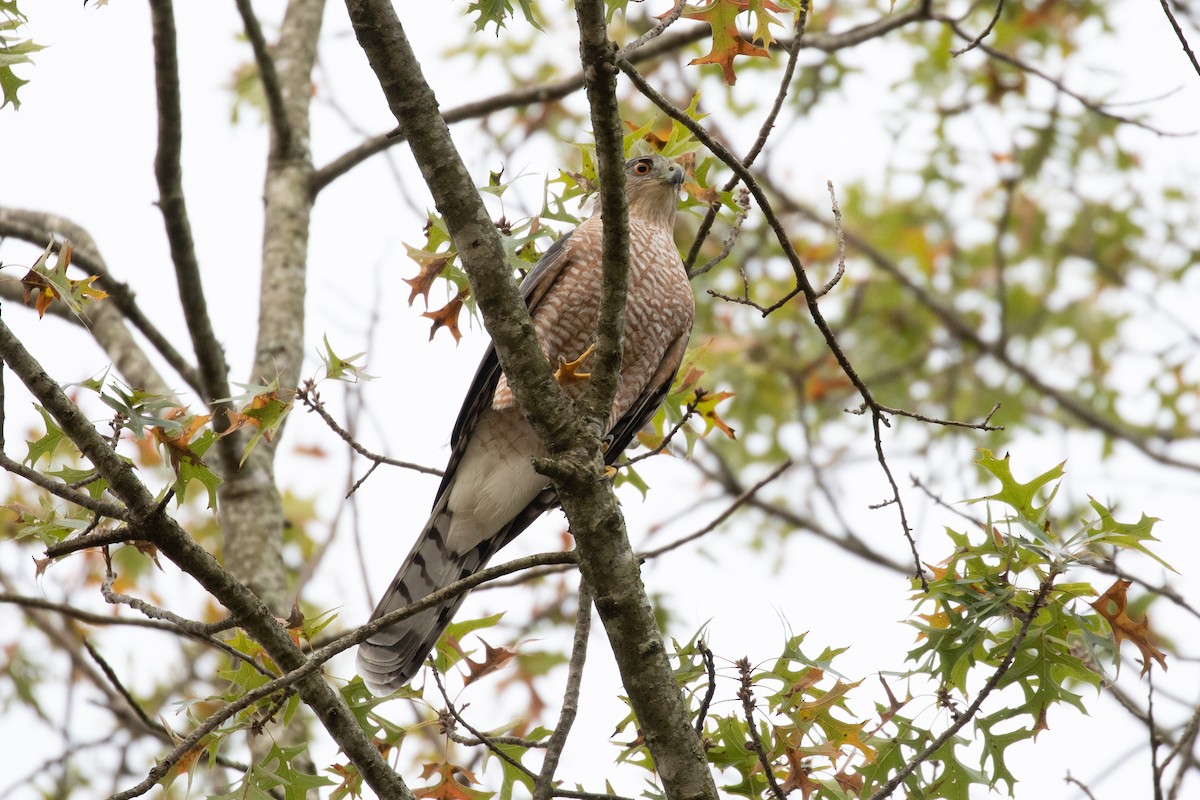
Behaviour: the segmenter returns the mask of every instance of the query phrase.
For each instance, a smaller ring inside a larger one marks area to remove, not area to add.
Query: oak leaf
[[[430,332],[431,341],[439,328],[445,327],[452,335],[456,343],[461,339],[461,333],[458,326],[458,320],[465,299],[470,293],[470,288],[464,288],[455,295],[446,305],[439,309],[425,312],[421,315],[433,321]]]
[[[1130,580],[1118,579],[1090,606],[1109,623],[1112,628],[1118,651],[1123,640],[1130,640],[1141,652],[1143,662],[1142,675],[1149,671],[1152,658],[1166,671],[1165,654],[1159,650],[1150,642],[1149,625],[1149,618],[1146,614],[1141,622],[1135,622],[1127,613],[1127,589],[1132,584]]]
[[[76,316],[81,315],[84,307],[88,302],[108,297],[107,293],[92,286],[99,276],[92,276],[79,280],[69,279],[66,274],[74,249],[69,243],[63,245],[56,258],[55,266],[51,269],[47,264],[55,246],[50,243],[21,281],[23,285],[23,301],[27,306],[32,298],[40,319],[55,299],[61,300]]]
[[[500,669],[516,656],[517,650],[516,646],[498,647],[493,647],[480,637],[477,637],[484,646],[485,650],[483,659],[479,662],[475,662],[464,654],[463,657],[468,667],[468,674],[464,680],[464,687],[483,677]]]
[[[419,266],[419,273],[412,278],[404,279],[411,289],[408,304],[412,305],[418,296],[423,297],[427,307],[429,292],[433,284],[443,271],[453,256],[449,254],[433,254],[423,251],[410,248],[409,254]]]
[[[749,11],[757,18],[756,37],[766,45],[770,44],[770,34],[765,32],[772,18],[765,12],[784,10],[769,0],[713,0],[699,9],[688,10],[683,13],[684,18],[702,21],[710,25],[712,33],[712,44],[710,52],[704,56],[691,60],[690,65],[707,64],[716,64],[721,67],[724,81],[727,85],[735,85],[736,75],[733,66],[734,58],[739,55],[769,58],[769,50],[755,45],[743,38],[736,25],[736,19],[741,13]]]
[[[436,800],[484,800],[491,797],[492,793],[469,788],[466,784],[478,784],[478,780],[474,774],[465,768],[448,763],[435,763],[425,763],[422,772],[422,779],[428,779],[436,775],[440,778],[438,782],[427,787],[413,790],[413,796],[420,798],[432,798]]]
[[[803,764],[803,754],[789,746],[785,752],[788,765],[788,773],[785,780],[779,787],[781,791],[785,796],[795,789],[799,789],[804,800],[808,800],[816,790],[820,788],[820,784],[809,777],[809,769]]]

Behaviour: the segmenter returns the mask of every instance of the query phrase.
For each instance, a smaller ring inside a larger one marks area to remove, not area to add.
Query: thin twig
[[[702,639],[697,641],[697,648],[702,655],[705,665],[708,682],[705,695],[699,707],[695,727],[697,736],[703,736],[705,718],[715,695],[716,687],[716,672],[714,655],[712,651]]]
[[[440,672],[431,658],[429,662],[435,683],[445,702],[448,712],[457,723],[468,730],[474,737],[480,741],[496,756],[521,772],[529,778],[536,780],[536,775],[527,767],[499,747],[492,738],[488,737],[465,720],[450,698],[441,679]]]
[[[825,296],[838,284],[844,275],[846,269],[845,256],[846,252],[845,239],[842,223],[842,216],[832,180],[827,180],[827,188],[830,196],[831,208],[834,220],[834,228],[838,245],[837,269],[835,273],[819,292],[817,296]]]
[[[1096,800],[1096,799],[1089,787],[1068,773],[1064,778],[1064,783],[1073,784],[1079,788],[1090,800]]]
[[[1172,132],[1164,131],[1139,120],[1114,113],[1098,102],[1089,99],[1069,88],[1060,80],[1053,77],[1041,70],[1013,56],[979,42],[977,47],[994,59],[1007,64],[1021,71],[1034,76],[1048,83],[1064,94],[1072,98],[1093,113],[1113,121],[1138,127],[1163,137],[1182,137],[1191,136],[1192,132]],[[934,14],[931,18],[949,26],[957,36],[971,42],[973,38],[960,27],[957,20],[944,15]]]
[[[1001,407],[1001,403],[997,401],[982,422],[973,423],[933,417],[902,409],[879,405],[879,409],[889,414],[911,418],[926,423],[949,427],[959,427],[989,432],[1005,430],[1004,426],[991,425],[990,420]],[[854,409],[849,413],[858,414],[864,414],[867,410],[865,404],[861,404],[858,408]]]
[[[554,777],[562,752],[576,717],[591,625],[592,609],[592,598],[586,582],[580,577],[577,599],[576,621],[567,680],[558,722],[548,742],[545,756],[533,790],[533,800],[547,800],[552,796]]]
[[[785,796],[777,781],[771,761],[762,742],[754,716],[755,703],[752,688],[752,669],[748,658],[741,658],[736,663],[740,677],[740,686],[737,696],[741,700],[746,719],[748,733],[751,739],[748,743],[757,756],[770,788],[772,796],[778,800],[785,800]]]
[[[954,58],[960,56],[974,49],[980,45],[983,39],[989,35],[1001,17],[1004,5],[1004,0],[997,0],[997,3],[994,14],[989,23],[981,33],[962,48],[955,50],[951,50],[951,54]]]
[[[324,407],[317,391],[315,382],[309,379],[297,391],[297,398],[312,412],[316,413],[325,423],[332,430],[356,452],[374,463],[367,473],[352,487],[347,496],[352,495],[380,463],[403,468],[429,475],[442,476],[444,472],[438,469],[400,460],[377,454],[368,450],[356,441],[352,435],[338,424]]]
[[[1175,756],[1182,754],[1185,756],[1177,771],[1168,796],[1169,800],[1178,800],[1183,780],[1189,769],[1189,765],[1195,763],[1193,752],[1197,739],[1197,735],[1200,730],[1200,704],[1194,708],[1193,713],[1177,743],[1169,753],[1163,764],[1164,769]]]
[[[142,723],[149,729],[159,729],[166,732],[165,727],[151,718],[136,700],[120,680],[113,669],[94,647],[87,638],[81,640],[86,651],[100,669],[116,692],[124,699],[126,703]]]
[[[714,530],[737,510],[748,502],[764,487],[776,479],[792,466],[794,462],[790,459],[786,459],[761,480],[741,493],[719,514],[709,523],[700,529],[688,535],[655,549],[641,552],[637,554],[640,560],[652,559],[702,537]]]
[[[1147,701],[1146,710],[1148,741],[1150,753],[1151,772],[1154,800],[1163,800],[1162,787],[1162,768],[1159,763],[1158,750],[1161,743],[1154,715],[1154,680],[1153,669],[1147,669]],[[1149,667],[1149,659],[1147,659],[1147,667]]]
[[[1190,61],[1195,71],[1200,75],[1200,62],[1187,41],[1181,28],[1171,10],[1169,6],[1168,0],[1160,0],[1160,3],[1174,31]]]
[[[625,460],[616,465],[617,469],[625,468],[641,461],[657,455],[665,451],[675,436],[697,412],[699,404],[708,392],[701,388],[696,388],[692,399],[685,408],[682,417],[663,438],[659,444],[647,452]]]
[[[720,252],[701,266],[689,273],[689,277],[693,279],[710,271],[727,258],[740,235],[743,226],[749,215],[749,192],[743,186],[734,197],[734,203],[739,209],[722,244]],[[716,205],[710,207],[710,212],[715,212]],[[698,235],[696,241],[701,241]]]
[[[678,0],[670,12],[663,17],[640,37],[623,48],[619,51],[622,56],[627,58],[634,52],[653,39],[658,37],[671,25],[679,19],[688,0]]]

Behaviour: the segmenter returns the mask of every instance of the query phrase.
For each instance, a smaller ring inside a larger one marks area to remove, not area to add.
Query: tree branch
[[[251,46],[266,99],[268,108],[273,136],[272,146],[275,151],[286,154],[292,147],[293,135],[278,75],[275,68],[275,63],[250,0],[236,0],[236,5],[243,22],[244,31]]]
[[[158,108],[158,146],[155,161],[155,172],[160,195],[159,201],[179,289],[182,310],[192,341],[198,363],[204,401],[211,405],[215,400],[229,396],[228,370],[223,350],[213,330],[201,279],[182,183],[181,155],[182,145],[182,118],[176,34],[172,0],[150,0],[153,33],[155,85]]]
[[[591,625],[592,603],[591,593],[585,581],[581,579],[578,587],[576,621],[566,686],[558,722],[547,744],[545,756],[533,790],[533,800],[548,800],[552,796],[554,775],[578,710],[578,703]]]

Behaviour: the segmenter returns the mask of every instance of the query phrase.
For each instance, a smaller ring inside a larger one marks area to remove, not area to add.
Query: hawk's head
[[[679,191],[684,179],[684,170],[676,163],[658,154],[652,154],[626,160],[626,186],[630,215],[655,221],[669,226],[673,224]]]

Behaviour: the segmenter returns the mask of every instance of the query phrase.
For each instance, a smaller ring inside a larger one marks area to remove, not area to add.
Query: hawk
[[[488,347],[452,430],[451,454],[428,521],[370,619],[375,620],[483,568],[490,558],[557,502],[556,492],[545,477],[534,470],[531,459],[546,454],[537,436],[526,421],[499,366],[494,347]],[[616,394],[607,426],[605,461],[611,465],[660,406],[683,359],[694,316],[694,301],[688,279],[674,242],[673,227],[683,171],[677,164],[657,154],[628,160],[625,165],[630,247],[630,260],[623,353]],[[553,244],[520,284],[539,342],[551,364],[559,364],[558,378],[570,398],[582,395],[586,374],[577,370],[593,349],[599,320],[602,273],[602,219],[599,211]],[[373,692],[386,695],[406,684],[416,673],[466,595],[461,595],[381,630],[358,648],[357,669]]]

